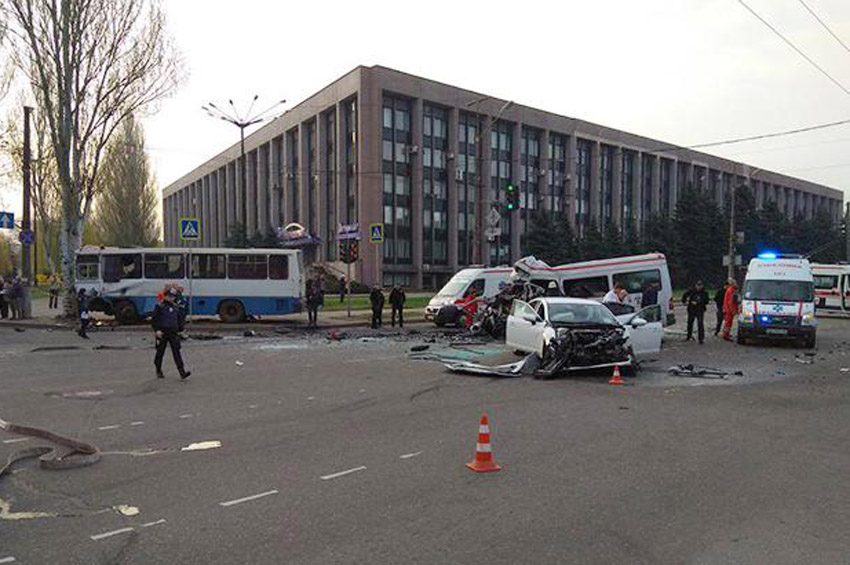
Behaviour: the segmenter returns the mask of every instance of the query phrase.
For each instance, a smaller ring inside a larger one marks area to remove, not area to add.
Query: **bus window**
[[[269,278],[275,280],[287,280],[289,277],[288,269],[289,255],[269,255]]]
[[[228,255],[228,278],[233,279],[241,279],[260,280],[268,278],[268,261],[266,255]]]
[[[226,279],[226,258],[224,254],[192,254],[191,259],[191,276],[195,279]]]
[[[591,298],[604,296],[609,290],[607,276],[598,276],[596,277],[589,277],[578,279],[565,280],[563,284],[565,296],[579,298]]]
[[[180,279],[184,278],[185,271],[184,266],[184,254],[145,254],[144,261],[144,270],[145,278],[152,279]]]
[[[97,280],[100,278],[99,269],[99,255],[78,255],[76,262],[77,269],[76,278],[79,281],[86,281]]]
[[[104,282],[118,282],[125,279],[140,279],[142,274],[142,258],[141,254],[126,254],[124,255],[104,255],[104,271],[103,276]]]
[[[656,269],[634,272],[617,273],[613,275],[614,285],[621,284],[631,294],[642,292],[650,282],[657,282],[661,286],[661,277],[660,270]]]

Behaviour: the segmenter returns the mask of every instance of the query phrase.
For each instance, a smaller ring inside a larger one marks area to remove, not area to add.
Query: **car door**
[[[661,310],[659,305],[653,305],[642,309],[631,316],[628,322],[626,322],[628,339],[633,351],[637,355],[652,353],[656,353],[660,351],[663,334],[663,325],[661,321]],[[631,326],[632,320],[640,318],[648,323],[639,327]]]
[[[535,352],[540,354],[542,349],[542,334],[545,325],[532,306],[522,300],[513,300],[512,309],[507,321],[506,334],[506,345],[513,349],[530,353]]]

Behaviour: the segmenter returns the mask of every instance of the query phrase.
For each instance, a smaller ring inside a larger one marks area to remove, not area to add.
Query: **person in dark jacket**
[[[641,297],[641,307],[644,308],[658,304],[658,296],[660,284],[656,281],[651,281],[644,286]]]
[[[694,320],[697,323],[698,341],[702,345],[704,342],[705,331],[704,326],[704,316],[707,305],[709,301],[709,295],[705,289],[702,281],[698,280],[694,286],[683,294],[682,299],[682,303],[687,307],[687,334],[686,341],[693,341],[693,330]]]
[[[725,285],[718,289],[713,298],[716,305],[716,325],[714,335],[718,336],[722,328],[723,322],[723,305],[726,289]]]
[[[156,352],[154,362],[157,378],[165,378],[162,369],[162,360],[167,347],[171,348],[173,358],[182,380],[186,380],[192,373],[185,370],[184,364],[181,354],[180,334],[183,330],[185,322],[185,310],[176,303],[179,292],[173,288],[169,288],[164,294],[163,302],[157,304],[151,317],[151,323],[154,330],[156,339]]]
[[[385,299],[381,287],[375,284],[370,294],[370,300],[372,312],[372,316],[371,325],[372,329],[378,329],[382,324],[382,310],[384,306]]]
[[[317,327],[317,322],[318,310],[323,301],[323,293],[320,281],[317,277],[316,279],[307,280],[306,297],[308,316],[308,323],[310,327]]]
[[[339,291],[340,303],[344,302],[346,295],[346,279],[343,275],[339,280]]]
[[[399,285],[395,285],[389,295],[389,300],[391,307],[391,323],[392,327],[395,327],[396,317],[398,313],[399,327],[403,328],[404,326],[403,310],[406,297],[404,290]]]
[[[84,339],[89,339],[87,333],[87,329],[90,324],[89,299],[88,298],[85,289],[79,288],[77,295],[77,299],[79,323],[78,335]]]

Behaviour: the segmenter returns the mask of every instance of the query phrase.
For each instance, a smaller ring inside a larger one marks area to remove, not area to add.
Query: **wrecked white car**
[[[663,330],[657,306],[651,306],[637,312],[616,316],[604,305],[592,300],[573,298],[541,297],[528,302],[514,300],[511,312],[507,319],[506,344],[517,351],[536,354],[541,362],[540,368],[534,373],[539,376],[551,376],[558,372],[618,366],[632,366],[639,355],[660,351]]]

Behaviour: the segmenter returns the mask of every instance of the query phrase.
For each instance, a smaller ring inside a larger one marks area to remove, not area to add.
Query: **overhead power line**
[[[850,47],[842,39],[838,37],[826,23],[814,12],[812,8],[807,5],[804,0],[798,0],[799,2],[812,16],[844,49],[846,51],[850,54]]]
[[[850,91],[840,82],[831,75],[806,54],[772,25],[742,0],[737,1],[755,17],[779,37],[789,46],[822,74],[826,77],[846,94],[850,97]]]

